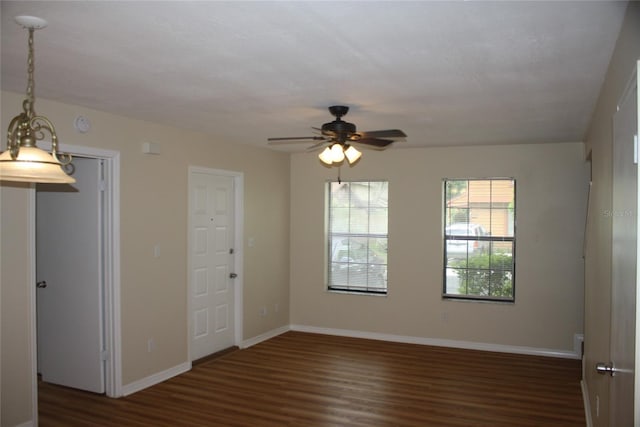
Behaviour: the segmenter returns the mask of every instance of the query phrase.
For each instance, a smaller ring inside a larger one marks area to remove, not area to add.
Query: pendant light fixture
[[[7,181],[42,183],[74,183],[75,179],[64,172],[63,168],[71,163],[71,155],[58,153],[58,139],[53,125],[47,117],[35,115],[34,106],[35,101],[34,88],[34,30],[46,28],[47,22],[41,18],[30,16],[19,16],[14,19],[19,25],[28,30],[28,80],[26,93],[27,97],[22,103],[23,111],[11,120],[7,134],[7,149],[0,154],[0,180]],[[36,142],[45,139],[48,133],[51,143],[51,153],[37,147]]]

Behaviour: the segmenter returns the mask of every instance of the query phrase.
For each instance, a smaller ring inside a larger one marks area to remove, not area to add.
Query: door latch
[[[47,285],[46,281],[39,281],[36,283],[36,287],[39,288],[46,288],[47,286]]]
[[[614,376],[617,371],[617,370],[614,366],[613,362],[608,363],[608,364],[600,362],[596,364],[596,371],[598,374],[605,375],[607,374],[611,376]]]
[[[230,273],[229,277],[232,279],[238,278],[236,277],[239,276],[235,273]]]

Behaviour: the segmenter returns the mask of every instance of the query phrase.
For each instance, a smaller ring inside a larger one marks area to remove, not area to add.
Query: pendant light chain
[[[27,65],[28,81],[26,93],[27,93],[27,98],[25,101],[24,109],[29,119],[32,119],[35,114],[34,109],[35,98],[34,93],[34,85],[35,87],[34,78],[34,31],[33,27],[28,29],[29,34],[28,43],[28,58]]]

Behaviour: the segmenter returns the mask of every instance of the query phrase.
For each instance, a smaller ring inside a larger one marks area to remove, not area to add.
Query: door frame
[[[192,220],[192,202],[191,197],[192,175],[196,173],[227,177],[232,178],[234,186],[234,270],[239,275],[233,280],[234,302],[234,345],[239,346],[243,339],[243,261],[244,252],[243,248],[244,206],[244,173],[233,171],[195,166],[189,165],[188,170],[188,202],[187,217],[187,266],[191,265],[193,255],[191,230]],[[191,364],[191,354],[192,308],[191,296],[192,292],[191,269],[187,267],[187,313],[188,359]]]
[[[635,361],[634,392],[634,408],[633,415],[635,424],[640,423],[640,380],[639,376],[640,372],[640,317],[638,313],[640,306],[640,294],[639,290],[640,278],[640,236],[636,236],[637,240],[636,280],[636,299],[635,344]],[[635,149],[638,184],[637,185],[638,197],[636,209],[636,213],[640,224],[640,160],[638,159],[640,124],[640,60],[637,60],[634,70],[632,80],[629,84],[635,86],[636,107],[637,113],[636,122]]]
[[[122,395],[120,288],[121,267],[120,262],[120,152],[89,147],[59,144],[60,151],[79,157],[93,158],[104,161],[105,182],[104,229],[104,333],[106,349],[105,378],[105,387],[106,395],[110,397],[118,397]],[[30,341],[31,347],[33,385],[32,389],[33,409],[33,420],[38,420],[37,355],[36,291],[35,286],[31,286],[29,306],[31,321]],[[30,234],[29,238],[30,274],[35,284],[36,270],[36,223],[35,219],[36,211],[36,197],[35,184],[30,187],[28,213]],[[51,143],[41,142],[41,149],[50,150]]]

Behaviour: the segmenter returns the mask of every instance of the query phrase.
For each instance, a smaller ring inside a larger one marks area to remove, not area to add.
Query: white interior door
[[[234,224],[234,182],[232,177],[192,171],[190,178],[190,226],[191,264],[190,268],[191,328],[191,359],[195,360],[235,345],[233,276],[235,231]]]
[[[612,277],[611,362],[610,403],[610,426],[634,426],[634,398],[636,327],[636,299],[638,252],[638,177],[637,148],[634,143],[638,130],[637,89],[637,78],[622,99],[613,120],[614,132],[613,163],[613,209],[612,214],[613,230]]]
[[[37,185],[36,198],[36,278],[40,286],[37,291],[37,325],[38,369],[44,381],[98,393],[104,393],[103,325],[102,230],[102,200],[100,188],[101,172],[100,160],[94,159],[74,158],[76,183],[72,185]]]

